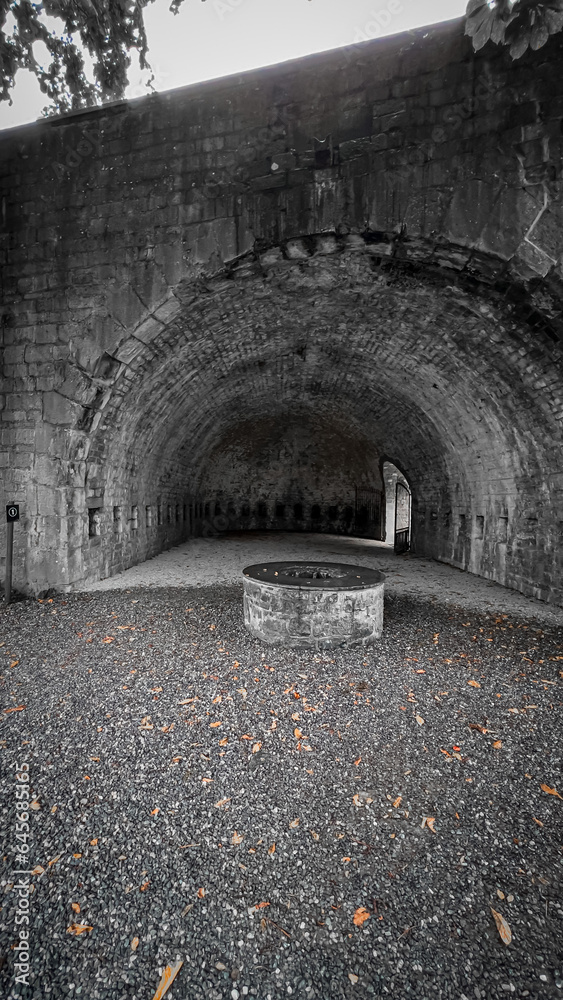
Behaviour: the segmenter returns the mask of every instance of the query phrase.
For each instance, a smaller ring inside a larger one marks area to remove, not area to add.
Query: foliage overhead
[[[147,60],[148,46],[142,10],[154,0],[44,0],[38,3],[27,0],[0,0],[0,100],[9,100],[18,68],[27,68],[37,76],[41,90],[51,101],[50,113],[59,113],[123,97],[127,84],[132,49],[137,51],[141,69],[151,69]],[[48,65],[42,65],[34,45],[43,42],[48,54]],[[84,58],[85,52],[92,58],[93,83],[87,76]]]
[[[519,58],[529,48],[536,50],[545,44],[550,34],[554,34],[563,28],[563,0],[469,0],[466,11],[466,25],[465,32],[472,38],[474,49],[479,50],[490,40],[498,44],[507,45],[513,59]]]
[[[60,113],[122,98],[125,92],[133,53],[137,54],[141,69],[150,71],[147,39],[144,22],[144,10],[153,0],[0,0],[0,100],[10,100],[17,70],[24,67],[36,75],[42,92],[50,99],[49,113]],[[521,56],[528,48],[539,49],[550,35],[563,29],[563,0],[468,0],[465,32],[471,37],[476,51],[489,41],[508,46],[513,59]],[[171,0],[169,9],[176,14],[185,0]],[[46,54],[45,65],[41,62],[41,53]],[[93,64],[87,69],[85,58]]]

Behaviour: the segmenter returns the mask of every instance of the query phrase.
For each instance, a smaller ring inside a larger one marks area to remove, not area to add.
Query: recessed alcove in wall
[[[380,538],[382,483],[377,442],[367,436],[354,420],[325,406],[307,407],[302,404],[281,413],[236,420],[205,457],[201,471],[193,483],[191,501],[196,510],[209,508],[213,514],[195,519],[194,532],[199,535],[210,527],[218,530],[281,530],[327,532]]]

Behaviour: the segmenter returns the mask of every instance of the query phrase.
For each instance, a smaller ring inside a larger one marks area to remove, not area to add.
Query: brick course
[[[563,416],[561,179],[562,35],[514,63],[502,49],[473,53],[460,21],[360,45],[351,60],[346,49],[146,98],[73,114],[3,133],[0,164],[7,227],[0,237],[4,382],[1,418],[5,498],[23,505],[15,552],[15,584],[30,593],[75,587],[120,570],[195,533],[230,526],[356,531],[355,489],[382,490],[382,460],[396,463],[412,486],[414,550],[562,605]],[[91,535],[94,510],[99,512],[99,534]]]

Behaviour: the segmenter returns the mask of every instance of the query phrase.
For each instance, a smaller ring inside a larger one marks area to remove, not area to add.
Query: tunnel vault
[[[563,42],[555,38],[514,65],[502,53],[474,54],[459,22],[357,47],[351,59],[341,51],[176,92],[13,130],[0,152],[7,184],[4,208],[8,225],[3,306],[5,381],[6,500],[23,504],[22,529],[16,543],[16,584],[29,593],[86,587],[194,534],[214,535],[230,528],[326,531],[384,537],[384,460],[398,467],[412,488],[412,550],[563,605],[561,537],[563,485],[561,422],[563,411],[561,240],[561,128],[553,93]]]
[[[558,340],[551,324],[500,278],[489,279],[493,261],[475,256],[465,272],[446,267],[444,247],[439,270],[429,261],[409,260],[407,242],[402,256],[382,256],[382,242],[325,234],[242,258],[214,278],[176,288],[177,314],[167,324],[154,323],[149,339],[147,321],[124,342],[120,362],[102,409],[85,411],[97,426],[86,435],[85,500],[103,509],[107,544],[86,550],[85,579],[97,579],[124,565],[121,544],[112,537],[113,508],[139,508],[153,523],[137,533],[135,560],[151,554],[151,539],[164,532],[168,544],[191,533],[213,534],[231,528],[269,528],[341,531],[380,537],[381,520],[368,531],[355,523],[355,488],[381,493],[381,456],[393,456],[413,487],[413,550],[524,590],[547,594],[535,581],[539,554],[546,572],[556,574],[560,512],[550,487],[560,473],[554,426],[559,401],[552,391],[553,373],[561,363]],[[487,269],[487,284],[477,276]]]

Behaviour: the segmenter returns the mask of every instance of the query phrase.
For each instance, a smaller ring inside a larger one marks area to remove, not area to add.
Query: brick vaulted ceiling
[[[377,537],[384,460],[394,462],[413,488],[413,549],[563,605],[563,500],[562,83],[563,34],[516,62],[495,47],[474,53],[459,21],[226,79],[14,129],[0,145],[2,304],[5,390],[0,399],[6,501],[20,502],[23,516],[15,547],[15,585],[36,594],[52,586],[70,589],[119,571],[199,531],[208,518],[221,526],[354,531],[354,498],[373,497],[371,535]]]
[[[253,439],[264,421],[273,420],[285,427],[296,421],[310,427],[313,437],[321,425],[334,441],[360,435],[375,444],[376,452],[398,464],[412,484],[422,540],[425,519],[447,519],[458,514],[499,518],[528,513],[530,524],[537,518],[538,486],[546,506],[550,506],[549,471],[558,472],[558,427],[563,405],[555,375],[562,363],[557,331],[497,276],[484,275],[493,263],[478,255],[461,272],[454,267],[455,252],[442,247],[439,267],[433,260],[408,260],[408,245],[403,256],[389,257],[390,244],[379,238],[352,239],[324,234],[244,258],[216,278],[177,288],[178,314],[145,344],[137,342],[138,355],[127,365],[125,380],[118,379],[93,439],[88,462],[94,476],[101,475],[116,495],[136,476],[139,497],[163,490],[195,495],[209,463],[239,426]],[[444,533],[440,544],[448,546],[447,557],[454,558],[455,542]]]

